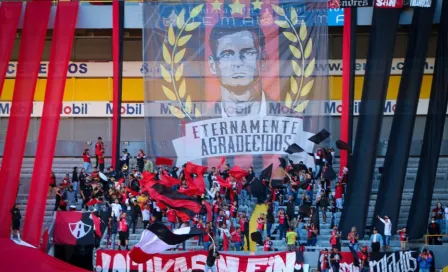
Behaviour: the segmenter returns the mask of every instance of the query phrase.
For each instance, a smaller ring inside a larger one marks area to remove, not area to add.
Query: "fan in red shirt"
[[[66,174],[62,182],[61,186],[66,187],[70,185],[70,179],[69,174]]]
[[[263,240],[264,229],[265,221],[266,223],[265,219],[265,215],[262,213],[261,213],[259,218],[257,220],[257,231],[260,232],[262,239]]]
[[[126,213],[122,213],[121,218],[117,219],[118,221],[118,228],[120,244],[119,246],[119,250],[121,250],[121,246],[125,246],[126,250],[129,250],[128,246],[129,232],[129,227],[126,218]]]
[[[274,242],[270,241],[270,237],[268,236],[267,236],[265,241],[264,242],[264,251],[270,251],[274,250],[272,249],[273,243]]]
[[[342,200],[344,189],[344,188],[340,182],[338,181],[336,184],[335,190],[335,194],[334,197],[336,200],[336,208],[340,210],[342,210],[342,204],[343,204]]]
[[[99,158],[101,154],[101,150],[105,147],[101,137],[98,137],[98,140],[96,144],[95,145],[96,164],[96,166],[94,167],[98,168],[99,162]]]
[[[206,223],[205,230],[205,235],[204,233],[203,240],[204,250],[208,250],[211,244],[211,240],[210,236],[212,237],[214,236],[213,231],[211,227],[211,223]]]
[[[215,221],[216,220],[220,210],[219,205],[220,205],[220,201],[218,198],[218,201],[217,199],[213,205],[213,221]]]
[[[406,232],[406,228],[404,227],[403,229],[398,231],[399,237],[400,235],[400,240],[401,250],[406,250],[408,238],[408,236]]]
[[[103,148],[98,156],[99,171],[102,172],[104,172],[105,162],[105,156],[104,152],[105,152],[104,148]]]
[[[243,246],[242,239],[240,231],[240,227],[237,227],[234,232],[231,233],[231,237],[235,251],[239,251],[241,250]]]
[[[92,180],[99,179],[99,175],[98,170],[95,166],[95,168],[93,168],[93,170],[91,174],[91,178]]]
[[[238,205],[237,201],[234,201],[232,206],[231,204],[230,206],[230,210],[229,208],[230,213],[230,217],[235,221],[234,223],[236,223],[236,217],[237,219],[238,213]]]
[[[85,149],[83,153],[83,167],[87,173],[90,171],[91,165],[91,160],[89,152],[89,149]]]
[[[54,189],[56,186],[56,178],[54,172],[52,172],[50,176],[50,180],[49,184],[48,195],[50,197],[52,197]]]
[[[169,208],[168,209],[166,213],[167,218],[169,226],[172,229],[170,230],[174,230],[177,222],[177,216],[175,211]]]
[[[205,227],[203,222],[202,219],[198,219],[200,220],[196,223],[196,228],[203,230],[205,230]],[[199,237],[198,242],[198,246],[201,246],[203,243],[204,239],[204,235],[202,233]]]
[[[286,236],[287,225],[286,224],[286,217],[283,209],[280,209],[278,216],[279,222],[280,239],[284,239]]]
[[[434,217],[436,222],[442,227],[443,225],[443,220],[444,210],[441,203],[439,202],[436,207],[432,210],[433,214],[433,218]]]
[[[335,226],[331,232],[330,242],[330,246],[331,244],[332,248],[336,248],[340,250],[341,249],[341,245],[340,240],[341,235],[338,230],[336,226]]]

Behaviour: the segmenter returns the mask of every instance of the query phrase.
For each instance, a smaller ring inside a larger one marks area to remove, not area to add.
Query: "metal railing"
[[[424,236],[425,241],[425,245],[428,245],[428,238],[435,237],[439,237],[443,238],[444,237],[448,237],[448,234],[444,234],[432,235],[428,234]]]

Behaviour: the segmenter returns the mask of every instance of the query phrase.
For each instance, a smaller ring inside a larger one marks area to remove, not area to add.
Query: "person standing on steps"
[[[96,166],[94,167],[98,168],[99,166],[99,157],[101,156],[102,152],[101,152],[105,147],[101,137],[98,137],[98,140],[96,144],[95,145],[96,164]]]
[[[83,168],[85,169],[86,173],[89,173],[91,168],[91,160],[90,156],[89,149],[84,149],[83,156]]]
[[[19,207],[20,206],[16,203],[11,211],[10,210],[12,217],[12,222],[11,235],[11,239],[14,239],[14,234],[20,242],[21,239],[20,236],[20,221],[22,217],[20,213]]]
[[[378,215],[378,219],[385,225],[384,228],[384,251],[386,251],[390,249],[390,240],[392,233],[392,224],[390,220],[387,215],[382,218]]]
[[[380,252],[381,244],[382,246],[383,239],[381,236],[381,234],[379,234],[376,228],[373,228],[373,233],[370,238],[370,243],[372,251],[373,252]]]

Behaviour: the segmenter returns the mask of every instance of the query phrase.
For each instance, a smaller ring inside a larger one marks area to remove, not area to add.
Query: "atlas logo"
[[[71,233],[76,239],[80,239],[89,233],[92,228],[92,226],[86,224],[81,221],[79,221],[75,223],[69,223],[69,228]]]

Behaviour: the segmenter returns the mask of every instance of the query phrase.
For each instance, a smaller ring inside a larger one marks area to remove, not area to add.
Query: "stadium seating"
[[[400,227],[406,225],[412,199],[413,189],[416,177],[418,166],[418,158],[410,158],[408,164],[399,222],[392,222]],[[448,158],[440,157],[436,180],[436,184],[432,202],[432,208],[439,202],[443,204],[448,203],[448,185],[447,181],[448,169]],[[21,184],[17,200],[19,204],[23,218],[26,216],[25,210],[26,210],[27,191],[29,190],[29,180],[31,179],[34,162],[34,158],[25,158],[22,166],[21,177]],[[82,167],[82,160],[79,158],[55,158],[53,165],[53,171],[56,173],[57,183],[60,183],[67,172],[71,175],[74,166]],[[369,225],[372,219],[374,207],[377,196],[378,189],[381,176],[376,170],[374,176],[369,208],[367,223]],[[330,229],[330,224],[321,224],[321,233],[318,238],[318,246],[329,247]],[[53,219],[54,197],[48,199],[45,214],[43,230],[51,225]],[[138,242],[142,229],[142,224],[140,223],[136,234],[130,234],[130,244],[131,246]],[[274,248],[281,250],[286,249],[285,243],[278,238],[278,232],[273,236],[277,239],[273,240]],[[188,250],[197,250],[203,248],[198,246],[196,240],[189,240],[186,244]],[[399,249],[399,243],[398,236],[394,236],[391,243],[393,249]],[[306,243],[306,231],[302,231],[300,239],[302,243]],[[376,169],[384,163],[384,158],[378,158],[376,164]],[[248,214],[251,214],[255,204],[254,200],[248,207]],[[334,166],[335,170],[339,168],[337,159]],[[110,165],[110,159],[107,159],[105,166]],[[366,243],[366,240],[360,242],[361,244]],[[130,162],[135,165],[135,160]],[[322,215],[319,221],[322,222]],[[332,216],[329,212],[327,216]],[[273,230],[276,228],[274,224]],[[101,245],[105,246],[105,242]]]

